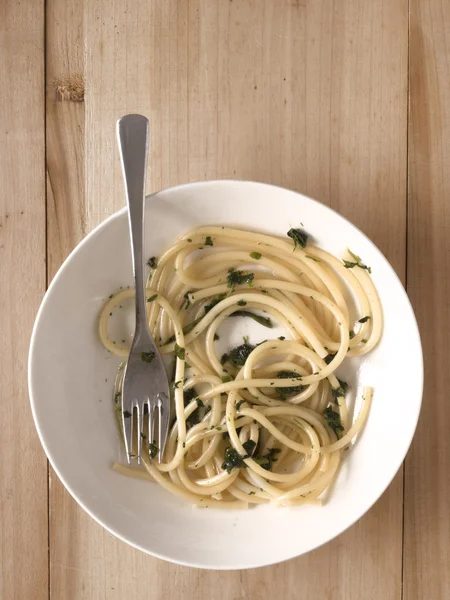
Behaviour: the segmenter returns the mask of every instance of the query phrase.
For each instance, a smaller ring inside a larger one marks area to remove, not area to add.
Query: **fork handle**
[[[149,134],[149,122],[147,118],[141,115],[131,114],[123,117],[117,121],[117,136],[125,186],[125,192],[127,201],[132,252],[132,257],[135,285],[136,325],[135,335],[148,328],[146,316],[146,306],[144,272],[143,242],[144,236],[144,214],[145,182],[148,156]]]

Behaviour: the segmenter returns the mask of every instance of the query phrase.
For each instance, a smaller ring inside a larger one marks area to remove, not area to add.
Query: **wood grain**
[[[411,84],[410,88],[409,167],[408,290],[418,317],[422,338],[425,362],[425,390],[422,412],[416,436],[406,462],[405,497],[405,533],[404,544],[405,600],[418,600],[424,598],[443,600],[450,597],[450,479],[449,475],[450,443],[447,431],[448,390],[450,385],[448,362],[450,325],[450,289],[448,281],[450,265],[450,213],[449,206],[450,184],[450,4],[439,0],[414,0],[411,4],[410,67]]]
[[[47,271],[49,283],[67,255],[86,234],[85,177],[85,105],[80,99],[80,94],[73,95],[74,86],[84,85],[84,0],[47,0],[46,11],[46,143],[47,181]],[[49,475],[49,533],[50,537],[49,598],[66,599],[90,596],[78,596],[76,590],[77,570],[70,565],[79,552],[85,550],[85,546],[79,543],[78,533],[79,529],[78,522],[66,512],[66,503],[76,506],[51,468]],[[58,577],[62,569],[65,577]],[[92,563],[92,552],[88,560]],[[63,560],[68,561],[67,569]],[[64,547],[64,559],[61,554]]]
[[[2,153],[0,163],[0,271],[2,278],[0,289],[0,371],[1,393],[0,444],[0,598],[11,600],[35,599],[40,600],[48,597],[47,462],[41,448],[31,416],[27,386],[27,355],[32,326],[46,283],[45,260],[45,148],[44,73],[44,2],[27,0],[17,3],[12,0],[5,0],[0,5],[0,134]]]
[[[85,182],[84,102],[80,100],[79,94],[73,94],[74,89],[84,85],[84,63],[83,0],[72,0],[62,1],[48,0],[46,7],[46,150],[47,176],[48,276],[50,281],[67,255],[86,233]]]
[[[47,15],[47,62],[52,76],[66,77],[79,70],[85,75],[86,91],[83,108],[67,103],[55,105],[47,88],[49,191],[49,248],[50,274],[77,240],[123,204],[122,184],[114,135],[114,121],[126,112],[142,112],[150,118],[152,135],[148,191],[188,181],[215,178],[257,179],[300,190],[342,211],[375,240],[403,278],[405,266],[408,9],[406,0],[382,0],[368,4],[357,0],[276,1],[144,0],[117,2],[49,0]],[[282,600],[304,597],[355,600],[363,597],[400,599],[402,548],[402,474],[365,518],[331,544],[311,554],[278,566],[254,571],[225,573],[203,572],[168,564],[134,551],[105,532],[77,507],[58,481],[52,480],[51,503],[51,597],[84,600],[135,598],[209,599],[278,597]]]

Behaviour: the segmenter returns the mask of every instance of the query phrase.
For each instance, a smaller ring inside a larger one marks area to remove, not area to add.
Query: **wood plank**
[[[64,259],[87,232],[85,198],[85,151],[84,130],[85,112],[83,92],[84,88],[84,0],[48,0],[46,14],[46,100],[45,104],[46,118],[47,204],[47,219],[48,227],[47,248],[48,262],[47,266],[48,282],[52,279]],[[49,525],[50,547],[49,598],[77,598],[73,593],[72,575],[77,572],[67,568],[64,578],[59,577],[62,561],[84,549],[77,536],[79,528],[76,516],[82,512],[68,494],[58,478],[50,467],[49,476]],[[75,510],[66,511],[66,504],[72,506]]]
[[[211,2],[207,0],[143,0],[109,3],[85,0],[85,168],[86,186],[84,220],[87,231],[125,203],[114,135],[114,121],[126,112],[139,111],[150,117],[152,134],[148,189],[153,190],[182,182],[219,177],[268,181],[305,192],[341,210],[375,240],[403,278],[405,265],[406,193],[406,149],[408,14],[407,0],[385,0],[369,4],[356,0],[306,2],[286,0]],[[278,566],[254,571],[224,573],[204,572],[167,564],[134,551],[105,532],[78,508],[58,483],[52,492],[52,596],[78,599],[165,598],[258,598],[276,595],[284,600],[298,597],[299,589],[307,596],[354,600],[364,597],[401,598],[402,484],[401,473],[371,512],[339,539],[311,554]],[[77,212],[76,197],[63,209],[63,187],[51,184],[57,210]],[[74,189],[82,188],[78,173],[73,168],[66,173]],[[82,232],[78,228],[71,233],[73,242]],[[63,0],[50,0],[50,4],[64,6]],[[74,25],[82,33],[82,17]]]
[[[5,0],[0,7],[0,134],[2,153],[0,165],[0,270],[2,281],[0,288],[0,379],[2,384],[0,430],[0,596],[9,600],[29,598],[45,599],[48,593],[47,462],[40,445],[31,415],[27,386],[27,355],[32,326],[45,288],[45,142],[44,97],[44,1],[27,0],[17,3],[12,0]]]
[[[447,399],[450,380],[448,361],[450,326],[450,288],[448,282],[450,263],[450,217],[449,206],[450,184],[450,4],[439,0],[414,0],[411,4],[410,71],[409,193],[408,248],[408,291],[417,315],[421,332],[425,363],[425,390],[422,412],[416,436],[406,462],[405,499],[404,569],[405,575],[404,600],[418,600],[424,598],[443,600],[450,597],[450,481],[448,469],[450,462],[450,443],[447,431]]]
[[[46,105],[47,215],[49,236],[48,241],[48,277],[50,282],[59,267],[67,255],[86,234],[85,184],[84,167],[84,67],[83,0],[58,1],[48,0],[46,14],[47,45],[46,50]]]

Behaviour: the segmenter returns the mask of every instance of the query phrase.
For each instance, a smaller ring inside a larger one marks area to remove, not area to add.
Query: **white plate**
[[[368,423],[355,448],[349,451],[329,500],[323,507],[310,506],[280,509],[265,505],[246,511],[229,511],[193,509],[155,484],[123,477],[110,468],[118,453],[118,437],[112,402],[112,387],[118,361],[103,349],[97,337],[97,317],[106,297],[121,286],[133,284],[126,210],[119,211],[94,230],[70,255],[52,282],[39,311],[32,337],[29,361],[29,385],[33,414],[42,444],[55,471],[78,503],[107,530],[135,547],[160,558],[190,566],[218,569],[241,569],[271,564],[303,554],[334,538],[360,518],[382,494],[401,465],[413,437],[421,405],[423,374],[421,346],[414,314],[400,281],[382,254],[356,227],[327,207],[294,192],[258,183],[220,181],[185,185],[154,194],[147,199],[146,236],[146,256],[157,255],[180,234],[195,226],[209,224],[229,225],[281,235],[302,223],[320,246],[338,255],[348,246],[370,265],[384,310],[385,326],[382,341],[372,353],[347,367],[355,396],[364,384],[376,388]]]

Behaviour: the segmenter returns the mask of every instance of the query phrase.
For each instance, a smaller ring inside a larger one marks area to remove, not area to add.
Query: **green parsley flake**
[[[230,317],[247,317],[251,318],[256,322],[265,327],[269,328],[273,328],[273,324],[272,320],[268,317],[264,317],[250,311],[242,310],[238,310],[231,314]]]
[[[152,459],[156,457],[158,453],[158,448],[156,444],[155,443],[151,443],[150,445],[149,443],[149,453],[150,459]]]
[[[229,353],[229,357],[235,366],[244,366],[247,359],[250,354],[255,348],[252,344],[244,343],[232,349]]]
[[[307,244],[308,240],[308,235],[303,231],[299,229],[296,229],[292,228],[287,232],[287,236],[291,238],[294,242],[294,250],[298,247],[305,248]]]
[[[234,468],[245,468],[246,466],[244,459],[245,457],[241,456],[234,448],[230,447],[225,450],[224,461],[221,466],[222,469],[228,471],[226,472],[230,474]]]
[[[151,351],[149,352],[142,352],[140,353],[140,357],[142,361],[148,363],[152,363],[155,358],[156,355],[155,352]]]
[[[342,436],[342,432],[344,431],[339,413],[334,411],[330,405],[324,411],[324,418],[325,422],[335,433],[339,440]]]
[[[366,323],[371,317],[370,316],[366,316],[362,318],[357,321],[362,324]]]
[[[280,398],[284,400],[289,397],[300,393],[306,389],[306,386],[299,384],[301,385],[294,385],[290,387],[276,387],[275,389],[278,394]],[[293,379],[292,383],[295,383],[295,381],[301,381],[301,376],[294,371],[281,371],[277,373],[277,378],[284,379]]]
[[[241,285],[246,284],[251,285],[254,278],[254,273],[245,273],[242,271],[232,268],[228,270],[227,280],[227,284],[230,289],[235,285]]]
[[[368,266],[363,263],[361,258],[348,249],[348,251],[352,257],[353,257],[354,261],[350,261],[344,260],[344,265],[345,267],[350,269],[356,267],[356,266],[362,269],[367,270],[370,275],[372,272],[371,267]]]
[[[185,360],[185,350],[182,346],[181,348],[176,342],[174,352],[175,356],[181,360]]]

